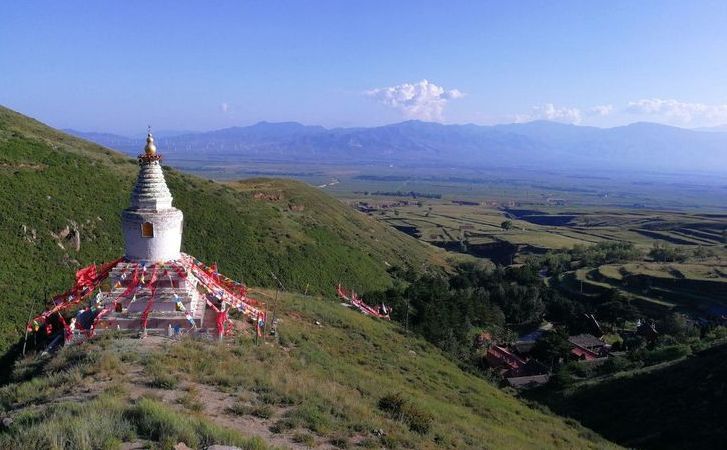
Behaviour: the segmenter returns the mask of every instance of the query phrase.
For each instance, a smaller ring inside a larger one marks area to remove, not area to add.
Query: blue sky
[[[414,118],[452,123],[495,123],[544,119],[598,126],[612,126],[637,121],[652,121],[691,127],[727,124],[727,2],[689,1],[522,1],[441,1],[234,1],[124,1],[22,1],[0,7],[0,103],[57,127],[134,134],[150,123],[157,129],[202,130],[257,122],[291,120],[327,126],[376,125]]]

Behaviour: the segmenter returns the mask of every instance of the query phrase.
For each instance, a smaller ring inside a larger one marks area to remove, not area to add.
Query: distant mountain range
[[[444,165],[451,167],[459,166],[552,168],[585,170],[592,169],[608,169],[727,172],[727,132],[692,130],[651,123],[638,123],[612,128],[601,128],[571,125],[546,121],[488,126],[468,124],[453,125],[416,121],[408,121],[384,126],[328,129],[320,126],[307,126],[294,122],[271,123],[261,122],[251,126],[227,128],[208,132],[159,134],[157,147],[173,158],[204,155],[209,158],[246,160],[321,162],[343,164]],[[73,130],[63,131],[133,155],[139,153],[143,146],[143,138],[132,138],[104,133],[86,133]]]

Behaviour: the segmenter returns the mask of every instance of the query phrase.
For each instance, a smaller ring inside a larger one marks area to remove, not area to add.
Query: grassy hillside
[[[702,352],[696,356],[664,366],[640,371],[623,373],[605,381],[579,384],[559,392],[535,392],[534,396],[560,414],[578,419],[586,425],[598,430],[605,436],[626,446],[647,449],[707,449],[723,447],[727,434],[727,426],[722,418],[727,407],[727,345],[722,345]]]
[[[110,260],[124,254],[120,226],[120,213],[129,203],[130,193],[138,168],[136,161],[115,152],[64,134],[5,108],[0,108],[0,232],[4,238],[0,240],[0,352],[17,339],[31,311],[41,311],[44,292],[60,292],[69,287],[75,270],[79,265]],[[383,287],[390,283],[387,265],[410,265],[418,267],[442,264],[441,254],[429,247],[351,210],[318,190],[297,182],[281,180],[250,180],[224,185],[183,174],[167,168],[166,175],[177,205],[186,214],[183,250],[211,263],[216,261],[226,275],[256,285],[274,285],[269,271],[274,271],[288,288],[317,293],[332,292],[333,284],[340,281],[359,290]],[[76,251],[75,235],[80,237],[80,247]]]
[[[278,339],[256,346],[249,329],[240,324],[235,338],[224,344],[186,338],[177,343],[165,338],[134,339],[111,335],[63,349],[54,359],[22,361],[16,368],[14,382],[0,389],[0,408],[15,421],[9,432],[0,432],[0,448],[60,448],[60,442],[71,442],[73,448],[114,447],[123,442],[158,443],[167,448],[181,441],[197,448],[213,443],[235,443],[246,448],[265,448],[269,445],[293,448],[432,448],[563,449],[612,448],[611,444],[576,423],[531,408],[478,377],[465,373],[425,340],[405,334],[397,324],[371,319],[328,300],[307,296],[285,294],[280,298]]]

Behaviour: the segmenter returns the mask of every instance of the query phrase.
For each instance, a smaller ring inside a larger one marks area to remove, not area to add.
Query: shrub
[[[627,369],[631,367],[631,362],[627,359],[623,357],[618,356],[609,358],[601,365],[600,370],[601,373],[613,373],[622,371]]]
[[[402,397],[400,393],[386,395],[381,398],[378,403],[379,408],[390,415],[394,419],[406,423],[412,431],[422,434],[426,434],[429,430],[433,421],[433,416],[427,411],[413,404]]]
[[[152,379],[149,384],[152,387],[171,390],[176,388],[178,386],[179,382],[178,378],[171,374],[165,373],[159,373],[152,375]]]
[[[273,409],[268,405],[261,405],[253,408],[251,414],[256,417],[264,419],[268,419],[272,417],[274,413]]]
[[[338,448],[345,449],[349,447],[349,442],[348,437],[347,437],[343,435],[338,435],[331,438],[330,443],[334,446]]]
[[[190,390],[183,395],[177,399],[177,402],[183,406],[191,411],[198,412],[202,411],[204,409],[204,405],[197,397],[196,392]]]
[[[661,347],[648,352],[644,356],[644,360],[645,364],[650,365],[657,364],[663,362],[675,360],[691,354],[691,348],[687,345],[673,345],[671,346]]]
[[[251,405],[240,402],[236,402],[231,406],[226,409],[226,411],[235,415],[242,416],[248,415],[252,413],[253,408]]]
[[[292,437],[293,442],[305,445],[310,448],[315,447],[315,440],[314,436],[308,433],[304,433],[296,432]]]

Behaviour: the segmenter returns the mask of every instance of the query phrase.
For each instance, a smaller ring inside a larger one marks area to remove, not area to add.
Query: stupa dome
[[[149,132],[147,136],[145,149],[145,154],[149,156],[152,156],[156,154],[156,148],[152,134]]]

